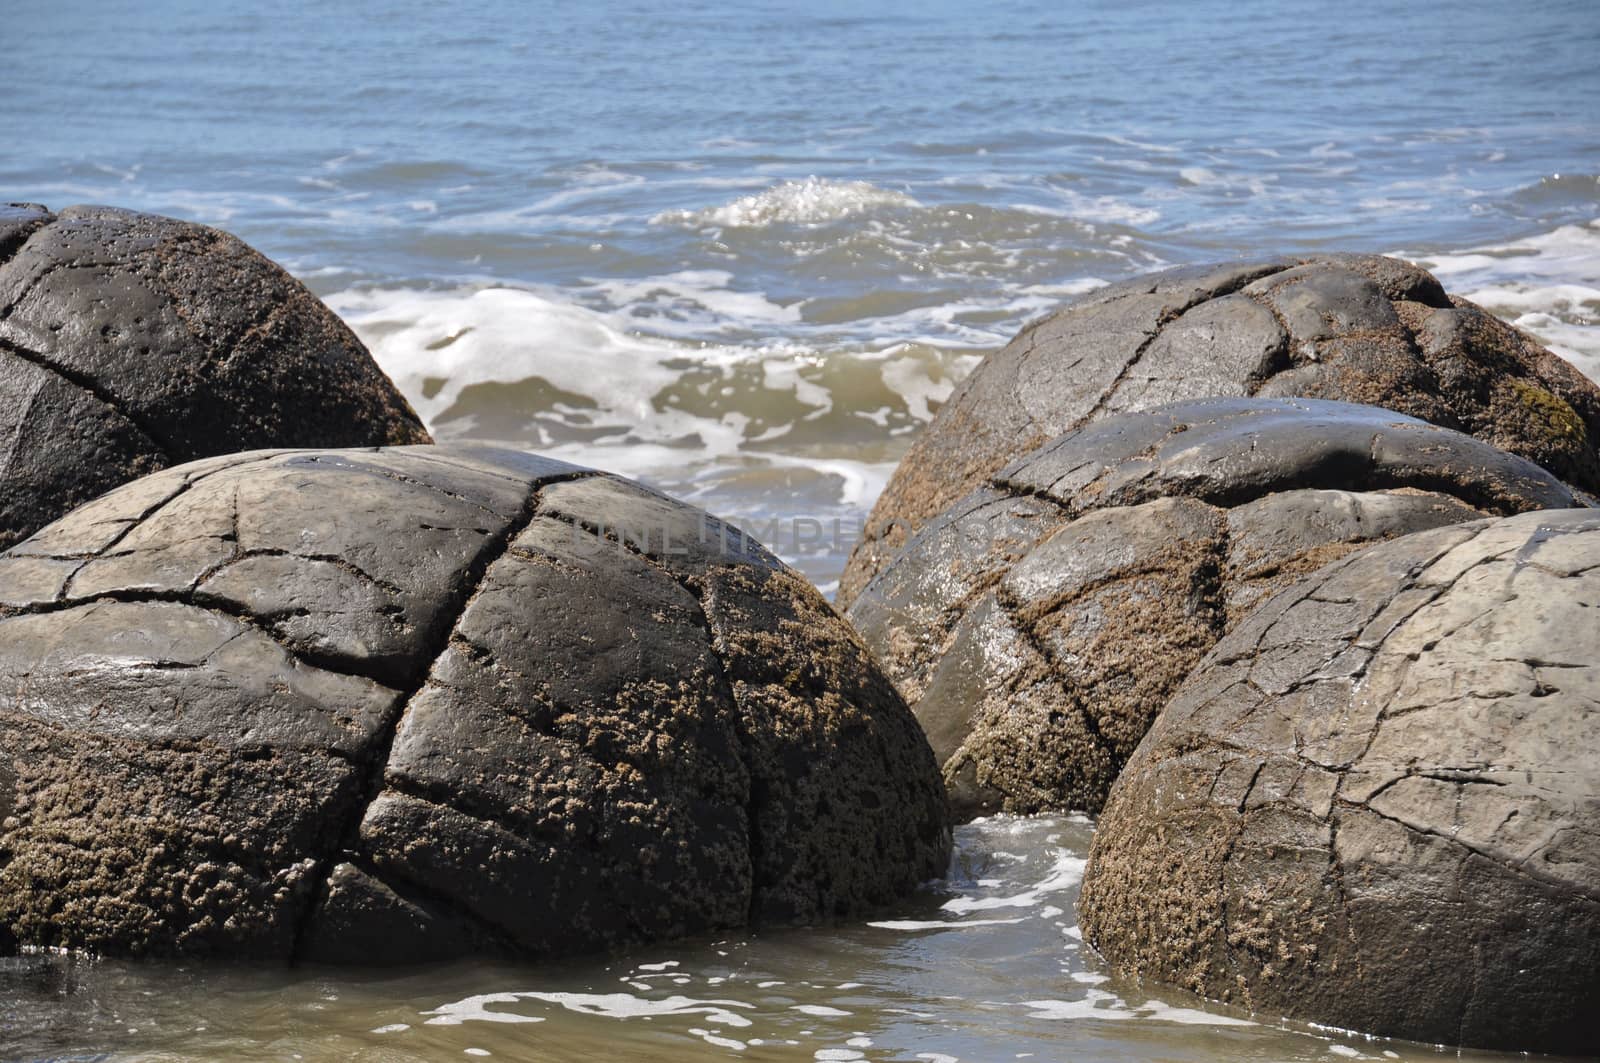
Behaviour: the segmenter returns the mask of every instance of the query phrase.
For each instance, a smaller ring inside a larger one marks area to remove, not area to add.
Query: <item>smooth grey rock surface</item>
[[[1216,647],[1166,708],[1127,766],[1099,822],[1083,887],[1079,913],[1086,938],[1117,968],[1257,1010],[1375,1034],[1486,1048],[1581,1055],[1592,1053],[1600,998],[1600,555],[1600,513],[1572,510],[1534,513],[1414,534],[1333,563],[1273,597]]]
[[[0,550],[10,546],[76,506],[141,475],[205,456],[276,446],[341,446],[426,443],[430,440],[420,421],[348,328],[310,292],[277,266],[227,233],[191,223],[107,207],[74,206],[54,214],[36,204],[0,204]]]
[[[1066,434],[1004,469],[925,528],[861,593],[847,614],[912,706],[929,736],[955,804],[964,815],[1000,808],[1020,812],[1070,808],[1098,810],[1122,765],[1193,665],[1259,603],[1288,582],[1366,544],[1485,516],[1578,506],[1581,500],[1543,468],[1463,434],[1377,408],[1319,400],[1234,398],[1182,403],[1100,421]]]
[[[1062,433],[1117,414],[1206,397],[1310,397],[1380,406],[1459,430],[1533,461],[1586,491],[1600,491],[1600,387],[1521,332],[1465,300],[1448,296],[1433,276],[1410,264],[1380,256],[1326,254],[1265,261],[1182,268],[1107,286],[1024,328],[1005,348],[987,357],[960,386],[915,443],[880,496],[842,577],[837,599],[844,609],[914,532],[1013,460]]]
[[[735,529],[628,480],[516,452],[466,446],[252,452],[174,467],[110,492],[0,556],[0,944],[77,947],[114,954],[204,954],[363,963],[432,959],[472,952],[546,957],[761,923],[803,923],[856,913],[893,900],[944,870],[951,839],[939,772],[912,715],[848,628],[808,584]]]

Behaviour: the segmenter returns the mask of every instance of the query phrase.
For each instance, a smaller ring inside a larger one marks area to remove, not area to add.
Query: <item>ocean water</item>
[[[1405,254],[1600,377],[1600,14],[1592,0],[1428,4],[1219,2],[775,3],[394,4],[377,11],[285,0],[271,8],[232,0],[9,0],[0,16],[0,191],[6,199],[120,204],[225,226],[287,266],[352,324],[441,439],[493,439],[638,476],[744,524],[829,590],[871,502],[913,437],[966,372],[1030,318],[1107,281],[1170,265],[1325,248]],[[1291,1028],[1111,982],[1071,938],[1071,886],[1026,907],[946,913],[959,927],[858,926],[756,938],[540,972],[484,968],[374,976],[161,970],[39,956],[0,968],[0,1055],[68,1055],[451,1058],[473,1049],[511,1058],[764,1058],[1313,1059],[1419,1051]],[[969,828],[973,897],[1027,893],[1084,852],[1087,824],[1040,821]],[[946,889],[877,922],[927,922],[951,896]]]
[[[566,1063],[663,1060],[904,1061],[1193,1061],[1197,1063],[1339,1063],[1345,1059],[1423,1063],[1444,1056],[1473,1063],[1513,1059],[1379,1039],[1222,1008],[1174,990],[1119,979],[1082,943],[1074,912],[1092,825],[1079,816],[998,817],[959,827],[950,876],[894,912],[849,925],[676,943],[621,957],[522,968],[477,964],[394,971],[278,970],[141,965],[46,954],[0,962],[0,1058],[67,1060],[357,1060],[393,1063],[485,1058]]]

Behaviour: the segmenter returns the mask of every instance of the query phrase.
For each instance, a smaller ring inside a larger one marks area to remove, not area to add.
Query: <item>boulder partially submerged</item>
[[[1101,419],[1179,401],[1211,397],[1311,397],[1381,406],[1469,434],[1533,461],[1587,492],[1600,490],[1600,387],[1531,338],[1466,300],[1448,296],[1435,278],[1415,266],[1380,256],[1328,254],[1257,262],[1187,267],[1108,286],[1023,329],[1008,346],[985,359],[942,408],[899,466],[877,503],[841,580],[838,600],[845,608],[913,532],[1019,456],[1067,431]]]
[[[524,454],[468,447],[260,452],[198,462],[146,477],[81,508],[0,557],[0,938],[10,945],[72,946],[113,954],[204,954],[369,963],[438,958],[471,950],[542,957],[760,923],[806,923],[871,909],[942,873],[951,842],[940,776],[913,717],[856,639],[813,588],[736,530],[628,480]]]
[[[1085,936],[1116,968],[1258,1010],[1381,1035],[1478,1047],[1582,1055],[1591,1053],[1600,999],[1600,663],[1600,513],[1562,510],[1417,533],[1334,563],[1274,597],[1219,644],[1164,711],[1117,782],[1095,835],[1079,908]]]
[[[957,808],[969,814],[984,810],[1100,809],[1113,780],[1159,711],[1200,658],[1262,600],[1294,579],[1372,542],[1486,516],[1579,505],[1574,493],[1542,468],[1470,436],[1384,410],[1321,400],[1217,399],[1183,403],[1101,421],[1065,434],[1012,464],[928,525],[859,596],[848,615],[911,704],[929,736]]]
[[[106,207],[72,207],[55,213],[33,204],[0,204],[0,550],[10,546],[76,506],[141,475],[202,457],[273,446],[348,446],[426,443],[430,439],[419,420],[351,331],[300,283],[235,237],[198,224]]]

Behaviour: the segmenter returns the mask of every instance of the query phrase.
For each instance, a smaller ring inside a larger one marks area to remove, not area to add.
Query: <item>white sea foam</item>
[[[1219,1013],[1171,1006],[1155,999],[1133,1006],[1107,990],[1091,989],[1079,1000],[1061,1000],[1045,999],[1020,1002],[1019,1006],[1030,1009],[1029,1017],[1055,1021],[1091,1018],[1104,1021],[1142,1020],[1192,1025],[1221,1026],[1254,1026],[1251,1021]]]
[[[1016,907],[1040,907],[1049,894],[1072,888],[1081,882],[1086,864],[1086,860],[1062,849],[1056,853],[1052,868],[1045,878],[1025,891],[1014,894],[998,896],[963,896],[949,900],[942,906],[944,910],[959,914],[967,912]]]
[[[1049,213],[1082,221],[1128,226],[1138,228],[1150,226],[1161,219],[1161,211],[1152,207],[1140,206],[1110,195],[1087,195],[1074,189],[1057,187],[1050,190],[1060,204]]]
[[[723,205],[696,211],[675,210],[661,213],[650,219],[657,224],[676,224],[694,227],[757,228],[775,224],[817,224],[839,220],[884,208],[915,208],[921,204],[907,194],[882,188],[865,181],[840,181],[812,176],[799,180],[787,180],[757,193],[741,197]]]
[[[1157,1021],[1193,1025],[1220,1026],[1250,1026],[1257,1025],[1249,1020],[1214,1012],[1172,1006],[1156,1000],[1149,1000],[1134,1009],[1139,1018]]]
[[[792,1010],[815,1017],[844,1017],[849,1016],[851,1012],[823,1005],[795,1005]]]
[[[1584,224],[1568,225],[1518,241],[1448,253],[1400,253],[1435,273],[1446,286],[1529,331],[1592,378],[1600,380],[1600,218]]]
[[[490,1004],[514,1004],[536,1001],[558,1005],[572,1012],[617,1019],[674,1016],[703,1016],[716,1026],[749,1027],[752,1021],[731,1008],[751,1009],[754,1005],[732,1000],[702,1000],[676,995],[656,999],[625,993],[594,994],[590,993],[528,991],[485,994],[442,1005],[427,1012],[426,1025],[452,1026],[475,1021],[499,1023],[533,1023],[545,1021],[545,1017],[489,1010]]]
[[[587,307],[553,292],[503,286],[432,290],[359,289],[335,293],[327,301],[349,322],[439,439],[494,439],[633,476],[659,480],[666,469],[679,493],[693,494],[692,480],[708,469],[770,468],[828,485],[832,506],[865,510],[893,472],[893,458],[866,460],[849,423],[872,422],[884,438],[907,433],[928,420],[978,356],[902,342],[817,348],[801,342],[752,342],[751,335],[796,330],[798,310],[734,288],[730,274],[704,270],[625,282],[596,283],[586,294],[598,305]],[[725,343],[703,341],[719,331],[736,337]]]
[[[969,929],[978,927],[1017,924],[1025,921],[1024,917],[1006,919],[981,919],[957,921],[951,920],[886,920],[869,922],[869,926],[891,930],[912,931],[939,929]]]
[[[744,1051],[749,1047],[749,1043],[721,1036],[710,1030],[696,1027],[689,1029],[689,1033],[700,1038],[709,1044],[719,1047],[729,1048],[738,1051]]]
[[[459,1001],[444,1004],[423,1013],[432,1017],[425,1020],[425,1025],[444,1026],[455,1026],[470,1022],[485,1022],[507,1024],[524,1024],[544,1022],[544,1017],[525,1015],[513,1012],[492,1011],[488,1007],[492,1004],[516,1004],[523,998],[522,994],[503,992],[470,996]]]
[[[1018,1006],[1028,1008],[1030,1018],[1049,1020],[1074,1020],[1090,1018],[1112,1021],[1126,1021],[1134,1019],[1137,1015],[1130,1009],[1126,1008],[1120,998],[1107,991],[1090,989],[1083,998],[1071,1001],[1047,999],[1031,1000],[1019,1002]]]

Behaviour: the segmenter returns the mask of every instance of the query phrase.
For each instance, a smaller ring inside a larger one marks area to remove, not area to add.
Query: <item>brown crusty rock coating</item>
[[[1408,536],[1333,563],[1271,599],[1217,647],[1163,712],[1122,775],[1098,824],[1079,905],[1085,937],[1116,967],[1253,1009],[1376,1034],[1477,1047],[1582,1055],[1592,1053],[1600,998],[1600,635],[1600,513],[1568,510],[1489,520]]]
[[[1600,492],[1600,387],[1531,338],[1466,300],[1448,296],[1435,278],[1416,266],[1381,256],[1325,254],[1266,261],[1179,268],[1096,290],[1021,331],[1006,348],[987,357],[942,408],[901,463],[877,503],[841,580],[837,600],[844,609],[913,532],[1012,460],[1063,432],[1117,414],[1202,397],[1305,396],[1381,406],[1470,434],[1533,461],[1586,491]]]
[[[1099,809],[1118,771],[1189,671],[1212,646],[1265,598],[1291,581],[1365,544],[1478,517],[1581,504],[1571,491],[1542,468],[1464,434],[1374,407],[1307,399],[1216,399],[1182,403],[1101,421],[1064,435],[1008,467],[922,530],[858,597],[847,615],[912,705],[942,766],[953,802],[965,815],[987,810]]]
[[[112,491],[0,556],[0,944],[78,947],[113,954],[205,954],[364,963],[433,959],[475,951],[543,957],[762,923],[804,923],[860,912],[894,900],[944,870],[951,840],[940,775],[914,718],[850,630],[810,586],[737,530],[630,481],[530,455],[470,446],[255,452],[178,466]]]
[[[206,456],[267,447],[405,444],[430,442],[420,421],[350,330],[299,282],[233,236],[201,225],[106,207],[73,207],[54,213],[34,204],[0,204],[0,549],[5,549],[85,501],[147,473]]]

